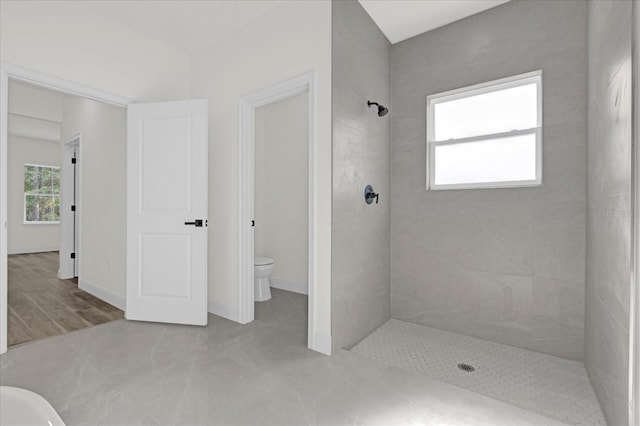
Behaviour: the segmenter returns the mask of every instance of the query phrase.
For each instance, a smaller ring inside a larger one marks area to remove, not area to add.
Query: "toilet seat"
[[[262,257],[255,257],[254,264],[254,266],[261,266],[272,265],[274,264],[274,260],[270,258]]]

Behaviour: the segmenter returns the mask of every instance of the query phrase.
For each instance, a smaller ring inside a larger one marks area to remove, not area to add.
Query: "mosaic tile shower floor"
[[[487,341],[392,319],[379,328],[350,350],[390,366],[397,367],[485,395],[572,425],[581,426],[607,426],[582,363]],[[471,364],[475,369],[472,373],[457,368],[459,363]]]

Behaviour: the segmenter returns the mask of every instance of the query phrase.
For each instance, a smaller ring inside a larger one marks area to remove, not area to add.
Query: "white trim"
[[[7,179],[8,127],[8,72],[0,62],[0,354],[7,352],[7,336],[8,332],[7,328],[8,320],[7,314],[8,310],[7,301],[8,297],[7,264],[7,204],[8,192]]]
[[[81,255],[79,234],[81,210],[80,189],[80,167],[82,163],[80,156],[80,148],[82,144],[82,134],[78,133],[69,138],[61,144],[60,204],[61,213],[60,218],[60,251],[58,275],[59,279],[70,279],[80,275],[80,259]],[[78,161],[74,177],[72,159],[75,151]],[[76,190],[75,204],[76,208],[74,225],[74,213],[71,209],[74,198],[73,189]],[[75,251],[75,260],[69,256]],[[76,182],[78,187],[74,188]]]
[[[524,135],[535,134],[541,127],[536,127],[527,129],[516,130],[505,132],[489,134],[484,134],[479,136],[475,136],[456,139],[442,140],[435,140],[431,141],[431,144],[436,146],[445,145],[451,145],[468,143],[482,141],[489,139],[497,139],[513,137]]]
[[[309,237],[308,270],[308,348],[330,355],[331,349],[331,336],[321,335],[316,332],[316,303],[315,272],[318,261],[316,248],[317,240],[315,232],[316,227],[315,200],[317,179],[315,152],[317,138],[316,85],[315,72],[312,71],[247,95],[239,100],[239,182],[240,186],[239,209],[239,293],[238,306],[239,322],[246,323],[254,320],[254,229],[251,225],[254,212],[254,182],[255,108],[285,99],[308,90],[309,104],[309,219],[308,235]]]
[[[43,168],[47,168],[56,169],[60,170],[60,166],[55,166],[39,164],[31,163],[24,163],[25,166],[29,166]],[[35,195],[40,195],[38,194],[32,194]],[[51,195],[49,194],[43,194],[46,195]]]
[[[282,279],[274,278],[270,278],[270,287],[283,290],[305,295],[308,295],[308,288],[307,284],[301,282]]]
[[[640,152],[638,131],[640,130],[640,114],[635,112],[635,143],[633,143],[632,174],[631,210],[633,213],[631,217],[631,257],[630,298],[629,341],[629,425],[636,426],[640,424],[640,339],[637,335],[640,330],[640,218],[638,213],[640,209]],[[636,98],[633,108],[639,110],[638,100]]]
[[[332,347],[332,342],[331,335],[326,334],[317,332],[313,335],[311,340],[313,341],[313,347],[312,349],[323,354],[327,355],[331,355]]]
[[[216,315],[229,320],[236,322],[240,322],[238,313],[237,306],[225,305],[208,299],[207,309],[210,314]]]
[[[245,324],[254,320],[254,286],[249,284],[254,281],[254,260],[250,259],[254,256],[254,227],[250,225],[254,219],[254,184],[255,162],[254,154],[255,138],[255,111],[257,103],[249,103],[250,101],[241,99],[239,106],[239,159],[240,163],[239,172],[240,195],[239,200],[239,226],[240,230],[239,251],[239,295],[238,319],[241,324]]]
[[[61,221],[34,221],[30,222],[25,220],[23,220],[22,224],[25,225],[59,225]],[[25,194],[25,198],[28,195],[36,195],[34,194]],[[48,195],[44,194],[42,195],[46,196]]]
[[[49,252],[54,252],[59,251],[59,247],[54,247],[50,246],[48,247],[40,247],[22,248],[8,249],[7,251],[9,255],[22,254],[38,253]]]
[[[427,190],[474,189],[489,188],[524,187],[541,186],[543,176],[542,161],[543,131],[542,133],[543,114],[542,69],[530,72],[435,94],[428,95],[426,99],[426,166],[427,170],[425,183]],[[526,134],[535,134],[536,142],[536,179],[519,181],[502,181],[455,184],[435,184],[435,178],[434,151],[436,146],[463,143],[471,143],[491,139],[511,137]],[[434,125],[434,106],[440,103],[521,86],[535,82],[537,90],[537,126],[529,129],[521,129],[493,134],[486,134],[470,137],[445,140],[435,140]]]
[[[472,85],[434,94],[427,97],[427,99],[436,103],[446,102],[458,99],[496,91],[520,86],[531,83],[538,82],[538,78],[542,76],[542,70],[536,70],[530,72]]]
[[[5,62],[0,62],[0,66],[5,70],[9,78],[37,86],[49,89],[67,94],[74,95],[121,107],[125,107],[133,101],[128,98],[98,89],[53,76]]]
[[[640,149],[640,25],[638,21],[640,17],[640,6],[634,1],[632,9],[633,19],[632,30],[633,34],[632,41],[632,67],[633,71],[632,80],[632,178],[632,184],[631,205],[633,213],[631,219],[632,232],[631,263],[632,267],[630,297],[629,355],[629,399],[628,403],[629,413],[629,426],[636,426],[640,424],[640,335],[640,280]]]
[[[101,287],[81,279],[78,279],[78,288],[85,291],[90,294],[102,300],[123,311],[127,310],[126,309],[126,301],[125,297],[117,295],[114,293]]]
[[[458,190],[475,189],[492,189],[524,187],[537,187],[542,184],[532,180],[527,180],[525,181],[511,181],[495,182],[460,184],[444,184],[433,186],[428,190],[432,191]]]
[[[36,197],[58,197],[58,203],[60,203],[60,166],[49,166],[41,164],[24,163],[24,167],[37,167],[43,169],[51,169],[58,170],[58,192],[57,194],[53,192],[46,194],[35,193],[23,191],[22,196],[22,225],[60,225],[60,217],[58,220],[44,221],[46,220],[31,221],[27,220],[27,196]],[[25,172],[24,168],[22,172],[23,189],[24,191],[24,182]],[[52,192],[53,188],[51,188]]]
[[[0,65],[0,354],[5,353],[7,349],[7,221],[7,145],[8,133],[7,129],[8,117],[8,79],[16,80],[57,91],[82,97],[122,107],[126,107],[132,101],[127,98],[94,88],[25,68],[2,61]]]

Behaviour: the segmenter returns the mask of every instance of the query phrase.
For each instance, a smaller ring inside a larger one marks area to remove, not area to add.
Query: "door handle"
[[[192,222],[184,222],[185,225],[192,225],[196,227],[202,227],[203,225],[203,220],[201,219],[197,219]]]

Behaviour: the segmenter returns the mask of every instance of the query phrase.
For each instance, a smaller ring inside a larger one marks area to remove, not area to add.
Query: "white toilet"
[[[270,284],[270,277],[273,271],[275,264],[274,260],[266,257],[255,257],[254,267],[255,289],[254,293],[255,301],[266,301],[271,299]]]

